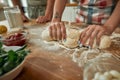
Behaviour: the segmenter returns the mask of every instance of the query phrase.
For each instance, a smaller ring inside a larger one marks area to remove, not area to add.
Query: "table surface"
[[[24,67],[20,74],[13,80],[82,80],[83,69],[79,67],[78,68],[78,64],[74,62],[68,57],[61,55],[57,55],[57,50],[56,53],[49,52],[47,53],[46,51],[42,50],[43,49],[39,46],[38,48],[37,44],[30,44],[28,45],[30,50],[31,50],[31,53],[26,57]],[[28,26],[27,28],[37,28],[37,26],[42,26],[47,24],[37,24],[33,21],[29,23],[24,24]],[[2,21],[1,23],[0,21],[0,25],[3,24],[9,27],[8,23],[6,21]]]
[[[62,55],[58,55],[55,53],[48,53],[40,48],[41,47],[36,46],[36,44],[30,44],[29,48],[32,52],[26,57],[24,67],[22,71],[14,80],[82,80],[82,74],[83,72],[81,68],[68,57],[66,57]],[[45,25],[43,24],[37,24],[33,21],[32,23],[27,23],[25,24],[29,26],[27,27],[31,27],[34,28],[38,26]]]

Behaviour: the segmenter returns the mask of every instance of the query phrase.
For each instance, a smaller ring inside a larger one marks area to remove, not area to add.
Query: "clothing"
[[[47,2],[47,0],[27,0],[26,2],[27,6],[26,8],[23,4],[23,9],[26,14],[27,12],[27,16],[32,19],[35,19],[39,16],[43,16],[45,13]],[[24,1],[25,0],[23,0],[23,1]],[[22,1],[22,3],[23,3],[23,2]]]
[[[83,22],[89,24],[104,24],[105,22],[110,16],[116,4],[116,1],[114,0],[80,0],[79,7],[78,5],[79,10],[77,11],[76,22]]]
[[[2,8],[7,6],[5,4],[0,2],[0,21],[5,20],[4,9]]]

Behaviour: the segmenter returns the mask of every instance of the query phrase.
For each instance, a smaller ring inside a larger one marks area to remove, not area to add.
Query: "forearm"
[[[23,12],[20,0],[12,0],[14,6],[18,6],[22,14],[24,14],[24,12]]]
[[[54,8],[52,21],[56,20],[56,19],[60,21],[61,21],[62,14],[64,10],[67,0],[55,0]]]
[[[117,28],[120,24],[120,0],[119,0],[111,16],[104,25],[107,30],[109,30],[110,34],[111,33],[115,30],[116,26]]]
[[[45,15],[49,15],[48,14],[52,15],[53,13],[54,4],[55,0],[47,0],[47,5],[45,13]]]

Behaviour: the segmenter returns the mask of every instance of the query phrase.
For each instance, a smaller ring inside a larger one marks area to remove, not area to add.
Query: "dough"
[[[67,37],[66,40],[63,40],[62,43],[65,47],[72,48],[76,48],[78,45],[79,37],[81,33],[83,30],[84,29],[78,30],[74,29],[66,28]],[[93,48],[105,49],[106,48],[110,47],[111,43],[111,40],[109,36],[104,35],[104,36],[101,37],[101,41],[99,46],[96,45],[96,40],[94,40]],[[43,31],[42,34],[42,39],[47,41],[51,41],[54,40],[50,37],[49,33],[49,30],[47,29]],[[87,46],[89,42],[89,39],[86,43]]]
[[[50,37],[49,33],[49,30],[47,29],[43,31],[41,35],[42,39],[46,41],[51,41],[54,40]]]
[[[78,46],[78,40],[77,39],[73,39],[68,37],[66,40],[67,41],[62,41],[62,44],[65,46],[69,48],[74,48]]]
[[[99,44],[99,49],[104,49],[110,47],[110,46],[112,42],[109,36],[105,35],[101,37],[100,46]]]
[[[94,48],[104,49],[110,47],[112,41],[111,40],[109,36],[105,35],[104,34],[101,38],[101,40],[99,46],[96,45],[96,38],[94,41],[93,48]],[[86,43],[87,46],[89,42],[89,39]]]
[[[78,46],[78,42],[80,34],[81,33],[77,30],[73,29],[68,29],[66,30],[67,36],[66,41],[62,41],[63,45],[69,48],[76,48]]]

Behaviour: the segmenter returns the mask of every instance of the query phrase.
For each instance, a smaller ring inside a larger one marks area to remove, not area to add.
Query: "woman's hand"
[[[29,20],[23,13],[22,16],[23,22],[28,22]]]
[[[51,23],[49,27],[50,35],[54,40],[65,40],[66,38],[66,29],[64,23],[59,21],[60,22],[56,21],[55,21],[51,22]]]
[[[36,20],[37,23],[42,23],[49,22],[51,20],[52,16],[50,15],[46,15],[44,16],[39,16]]]
[[[107,35],[111,33],[103,26],[97,25],[90,25],[81,33],[80,38],[80,42],[83,46],[84,45],[88,46],[93,47],[94,39],[96,39],[96,44],[99,45],[101,37],[104,35]],[[89,40],[89,43],[86,45],[87,40]]]

